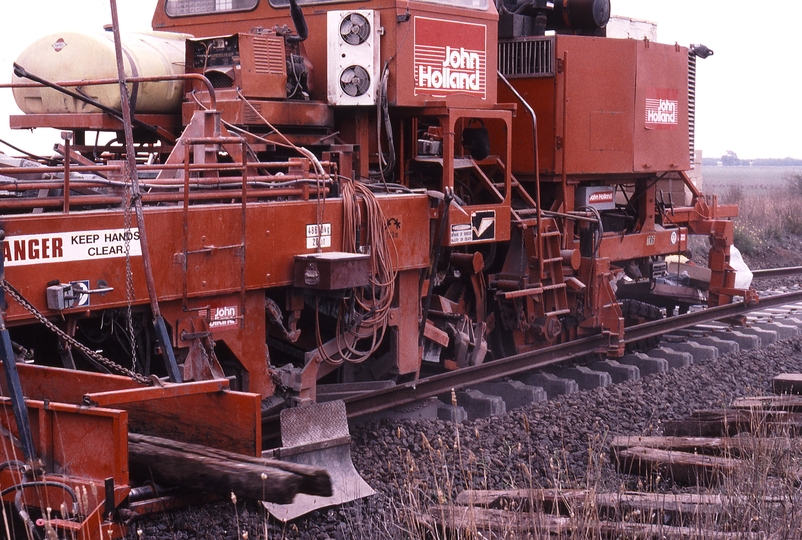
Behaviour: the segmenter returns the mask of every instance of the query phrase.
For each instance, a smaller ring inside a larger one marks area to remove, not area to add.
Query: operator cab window
[[[257,6],[259,0],[167,0],[165,4],[165,10],[168,16],[175,17],[204,14],[210,14],[252,10]]]
[[[488,6],[488,0],[417,0],[423,3],[432,3],[457,7],[481,10],[486,10]],[[349,1],[347,0],[298,0],[298,5],[323,4],[328,4]],[[289,6],[289,0],[269,0],[272,7],[285,7]]]
[[[417,0],[423,3],[432,3],[464,8],[480,10],[486,10],[488,6],[487,0]]]
[[[332,4],[348,2],[352,0],[297,0],[298,5]],[[269,0],[270,5],[277,8],[284,7],[288,7],[290,4],[289,0]],[[361,0],[366,1],[368,0]]]

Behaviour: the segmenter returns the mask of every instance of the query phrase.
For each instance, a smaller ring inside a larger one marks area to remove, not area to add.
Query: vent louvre
[[[260,36],[255,38],[253,42],[254,50],[254,68],[256,73],[265,74],[283,74],[284,70],[284,58],[283,43],[281,39]]]
[[[499,54],[498,69],[507,78],[523,77],[548,77],[555,75],[554,37],[529,37],[512,41],[503,41],[499,43]]]

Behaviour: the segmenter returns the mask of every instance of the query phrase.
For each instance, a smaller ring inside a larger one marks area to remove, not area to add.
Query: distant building
[[[646,39],[657,42],[657,24],[648,21],[612,15],[606,27],[607,33],[607,37],[623,39],[629,38],[639,40]]]

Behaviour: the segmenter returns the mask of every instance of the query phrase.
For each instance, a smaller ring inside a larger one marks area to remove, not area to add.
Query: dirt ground
[[[750,269],[763,269],[796,266],[802,266],[802,237],[796,236],[786,236],[779,240],[763,241],[762,245],[749,254],[741,253]],[[705,238],[692,237],[689,247],[693,254],[692,258],[696,264],[707,265],[707,253],[709,249],[709,244]]]
[[[788,236],[780,240],[776,240],[762,247],[750,256],[743,256],[748,266],[753,269],[774,268],[793,266],[802,266],[802,237],[794,236]]]

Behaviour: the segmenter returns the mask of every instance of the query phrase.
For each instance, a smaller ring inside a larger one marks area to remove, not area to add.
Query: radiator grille
[[[234,85],[234,80],[228,75],[219,71],[214,70],[210,70],[205,73],[205,75],[215,89],[232,88]]]
[[[553,76],[555,72],[554,37],[531,37],[512,41],[499,42],[499,58],[498,65],[499,71],[507,78],[521,77],[546,77]]]
[[[696,55],[689,51],[688,74],[688,113],[690,162],[693,165],[695,161],[695,119],[696,97]]]

